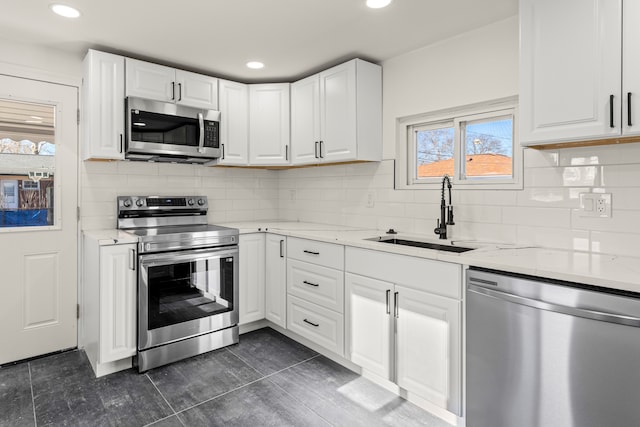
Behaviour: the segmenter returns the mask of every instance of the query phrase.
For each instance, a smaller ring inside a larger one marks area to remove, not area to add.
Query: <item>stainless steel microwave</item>
[[[127,97],[126,102],[126,135],[125,158],[133,160],[187,163],[206,163],[219,158],[221,153],[219,135],[220,115],[219,111],[194,108],[167,102],[163,102],[133,97]]]

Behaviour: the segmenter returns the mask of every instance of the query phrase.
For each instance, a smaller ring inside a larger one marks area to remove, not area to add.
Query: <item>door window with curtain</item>
[[[43,104],[4,99],[0,98],[0,228],[44,226],[51,226],[55,224],[54,210],[55,190],[55,106]]]

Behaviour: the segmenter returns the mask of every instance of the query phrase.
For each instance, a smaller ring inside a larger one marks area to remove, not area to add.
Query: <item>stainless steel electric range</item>
[[[203,196],[185,196],[171,197],[149,196],[122,196],[117,198],[118,206],[118,228],[138,236],[138,344],[137,359],[139,372],[229,345],[238,342],[238,230],[207,224],[208,200]]]

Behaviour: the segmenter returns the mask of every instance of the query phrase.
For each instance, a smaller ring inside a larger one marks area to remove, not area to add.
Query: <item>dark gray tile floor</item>
[[[243,334],[239,344],[155,369],[141,375],[132,369],[96,379],[83,351],[67,352],[0,369],[0,426],[142,426],[151,425],[156,427],[215,426],[411,426],[450,427],[448,424],[328,359],[269,328]]]

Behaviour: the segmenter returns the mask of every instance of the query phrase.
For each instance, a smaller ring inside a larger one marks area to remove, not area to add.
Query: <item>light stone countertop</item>
[[[98,241],[98,244],[101,246],[120,244],[137,243],[138,241],[137,236],[117,229],[106,229],[102,230],[83,230],[82,233],[88,237]]]
[[[266,231],[281,235],[315,240],[362,248],[443,261],[504,271],[586,284],[640,293],[640,257],[620,256],[526,246],[455,240],[455,245],[478,248],[461,254],[428,249],[382,243],[363,239],[386,235],[384,231],[322,224],[295,222],[260,221],[254,222],[225,223],[220,225],[239,229],[241,234]],[[430,236],[415,234],[408,235],[398,234],[398,238],[416,238],[437,243],[450,243],[450,241],[440,241]]]

